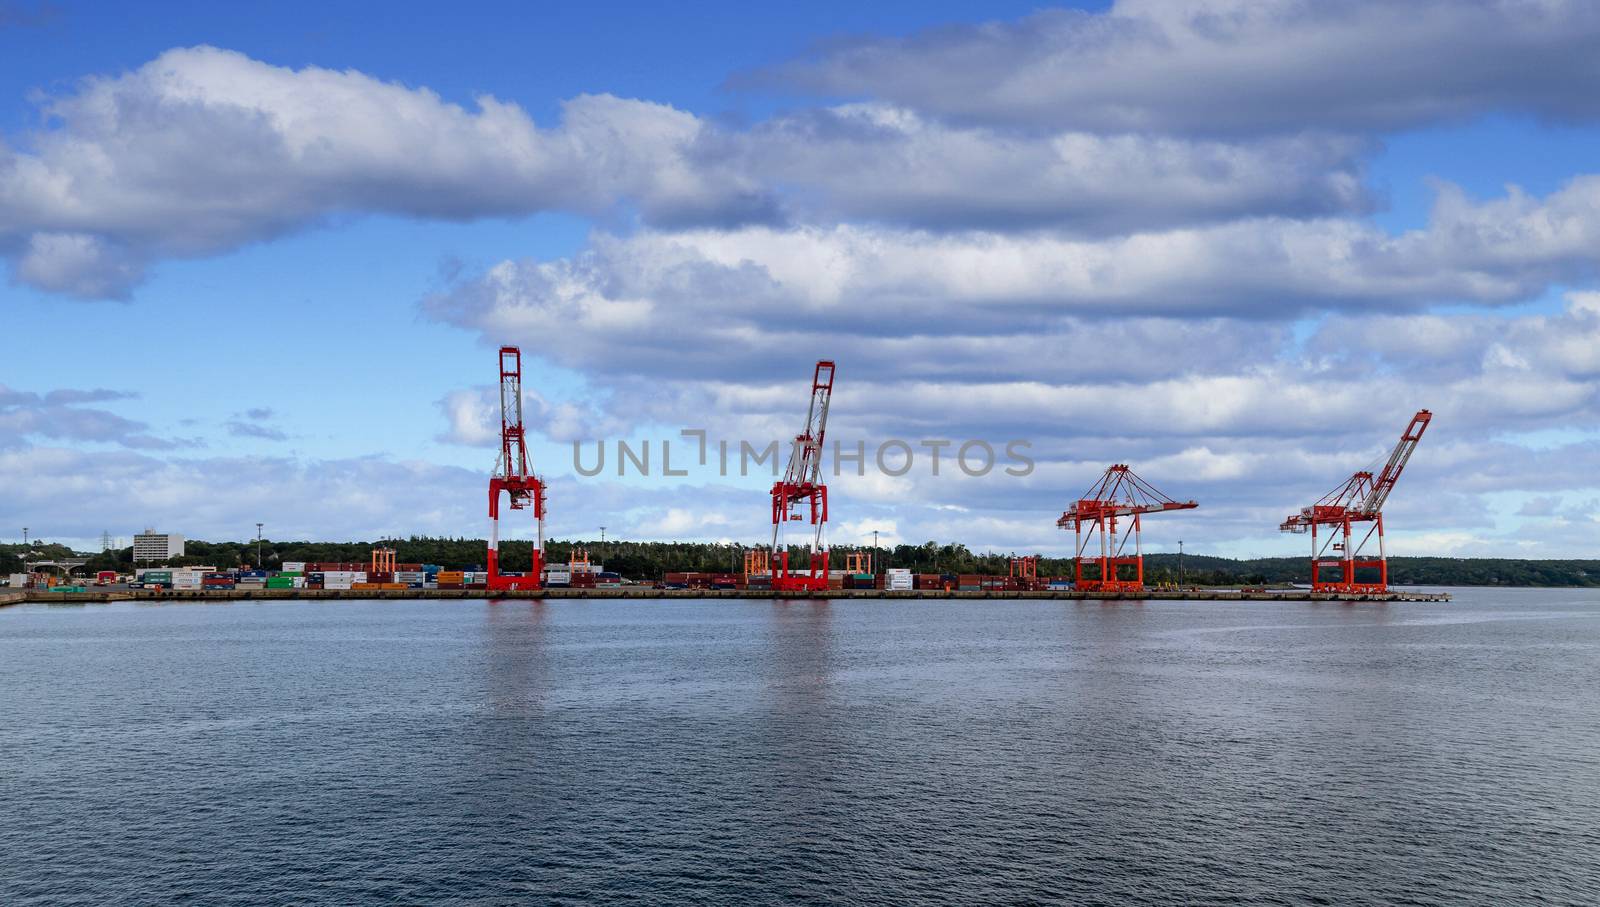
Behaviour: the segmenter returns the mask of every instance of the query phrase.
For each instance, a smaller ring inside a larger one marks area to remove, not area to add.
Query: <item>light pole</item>
[[[1179,556],[1178,560],[1179,574],[1179,588],[1182,589],[1184,582],[1183,559],[1183,542],[1180,538],[1178,542],[1179,546]]]
[[[256,569],[264,569],[262,561],[262,529],[264,524],[261,522],[256,522],[258,533],[258,555]]]
[[[876,557],[878,552],[878,544],[879,530],[873,530],[874,541],[873,546],[873,556],[874,560],[872,568],[875,575],[878,571],[878,565],[876,561]]]

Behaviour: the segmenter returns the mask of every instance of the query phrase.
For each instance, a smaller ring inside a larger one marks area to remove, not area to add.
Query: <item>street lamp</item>
[[[874,556],[873,571],[876,575],[878,571],[878,565],[876,562],[876,557],[878,553],[878,544],[879,530],[873,530],[874,541],[873,544],[873,558]]]
[[[1179,556],[1178,560],[1179,574],[1179,588],[1182,589],[1184,582],[1183,557],[1183,542],[1180,538],[1178,542],[1179,546]]]
[[[264,524],[261,522],[256,522],[256,526],[258,531],[258,545],[257,569],[263,569],[262,554],[262,529]]]

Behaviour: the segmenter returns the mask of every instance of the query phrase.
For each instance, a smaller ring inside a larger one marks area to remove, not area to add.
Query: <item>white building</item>
[[[135,562],[146,561],[165,561],[184,555],[184,536],[176,534],[161,534],[147,528],[144,532],[133,537],[133,558]]]

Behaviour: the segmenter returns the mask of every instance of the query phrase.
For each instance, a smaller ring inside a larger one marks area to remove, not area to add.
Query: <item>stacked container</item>
[[[323,588],[348,590],[358,583],[365,583],[367,579],[365,571],[345,570],[323,571]]]
[[[913,576],[909,569],[888,569],[885,575],[886,580],[885,589],[889,591],[910,591],[915,588]]]

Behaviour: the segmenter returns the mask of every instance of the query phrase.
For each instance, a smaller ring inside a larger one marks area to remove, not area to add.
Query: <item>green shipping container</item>
[[[294,571],[296,572],[281,572],[275,575],[278,578],[292,578],[304,576],[303,572]],[[269,580],[273,578],[269,576]]]
[[[86,587],[82,586],[63,586],[65,585],[53,587],[50,591],[66,593],[74,593],[87,591]]]

